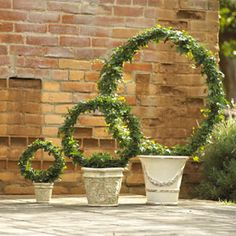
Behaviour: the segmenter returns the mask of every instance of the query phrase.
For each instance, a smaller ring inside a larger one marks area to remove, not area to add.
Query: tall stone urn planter
[[[139,158],[140,158],[144,174],[146,194],[147,200],[147,204],[164,205],[178,205],[179,192],[182,178],[183,171],[187,160],[188,160],[189,156],[174,156],[144,155],[140,155]]]
[[[83,167],[82,169],[83,173],[83,177],[85,186],[86,194],[89,206],[117,206],[118,204],[118,200],[122,182],[123,172],[123,168],[89,168]]]

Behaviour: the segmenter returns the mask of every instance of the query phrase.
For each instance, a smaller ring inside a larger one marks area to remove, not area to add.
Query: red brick
[[[149,0],[133,0],[133,4],[135,5],[146,6],[148,1]]]
[[[106,47],[106,48],[112,45],[111,42],[112,41],[107,38],[93,38],[92,41],[92,47]]]
[[[109,37],[111,34],[111,30],[107,28],[95,26],[85,26],[81,25],[80,28],[80,35],[88,36],[101,37]]]
[[[35,78],[42,78],[49,77],[50,71],[45,69],[41,69],[33,68],[35,69],[29,68],[18,68],[16,69],[16,73],[19,77],[32,78],[30,77]]]
[[[4,10],[0,10],[0,20],[13,21],[24,21],[26,19],[27,15],[27,13],[26,12],[10,11]]]
[[[92,64],[92,70],[100,71],[104,65],[103,61],[99,60],[94,60]]]
[[[74,137],[77,138],[86,138],[84,137],[88,138],[91,138],[92,136],[92,130],[94,129],[90,128],[86,128],[78,127],[76,129],[75,127]]]
[[[48,31],[53,34],[67,34],[74,35],[78,34],[79,30],[77,27],[78,26],[70,25],[63,25],[55,24],[51,24],[49,25],[49,29]]]
[[[42,23],[55,23],[59,22],[60,18],[60,15],[58,13],[44,12],[43,14],[39,12],[30,12],[29,15],[29,22]]]
[[[118,0],[115,2],[119,5],[130,5],[131,4],[131,0]]]
[[[40,47],[36,47],[20,45],[19,46],[17,45],[12,45],[14,46],[10,46],[10,54],[22,56],[22,55],[25,56],[42,56],[46,53],[45,52],[44,48]]]
[[[140,30],[136,29],[121,28],[123,29],[115,28],[117,29],[113,29],[112,33],[112,37],[117,38],[128,38],[133,36],[137,34]]]
[[[58,66],[58,61],[57,59],[41,58],[31,58],[27,57],[25,61],[25,65],[26,67],[35,68],[51,68],[49,69],[53,68],[57,68]]]
[[[69,13],[79,13],[79,7],[80,5],[76,3],[66,2],[68,3],[64,2],[49,1],[47,5],[48,10],[51,11],[59,11]]]
[[[115,140],[111,139],[101,139],[100,142],[100,147],[106,149],[115,149],[116,147],[116,145]]]
[[[165,6],[163,4],[163,0],[148,0],[148,6],[157,7],[161,8],[161,7]]]
[[[9,65],[10,63],[10,58],[8,56],[4,55],[3,55],[1,56],[0,57],[0,66],[5,65]]]
[[[5,79],[0,79],[0,88],[3,89],[1,88],[6,88],[7,86],[7,80]]]
[[[30,24],[20,23],[16,23],[15,26],[15,31],[18,32],[30,32],[41,33],[45,33],[47,29],[47,26],[42,24]]]
[[[85,139],[87,138],[83,139],[83,147],[86,148],[94,147],[98,147],[98,139]]]
[[[96,87],[94,83],[89,83],[73,82],[65,82],[61,84],[61,90],[64,91],[70,91],[83,92],[87,93],[94,92],[95,88]]]
[[[181,0],[179,1],[180,7],[180,8],[187,9],[200,9],[207,10],[208,8],[208,1],[202,0],[190,0],[192,1],[186,0]]]
[[[17,78],[10,78],[9,81],[9,88],[14,88],[35,89],[41,89],[41,80],[39,79],[27,79],[19,78],[15,77]]]
[[[13,24],[8,22],[1,22],[0,25],[0,32],[9,32],[13,31]]]
[[[43,84],[43,90],[46,91],[58,91],[60,90],[60,86],[59,82],[55,81],[44,81]]]
[[[74,69],[89,70],[91,66],[90,63],[91,62],[78,60],[66,59],[60,59],[59,62],[59,67],[63,69]]]
[[[0,8],[11,8],[11,0],[0,0]]]
[[[69,48],[57,47],[47,47],[49,48],[45,48],[45,57],[49,57],[62,58],[74,58],[74,52],[73,50]]]
[[[99,73],[95,72],[86,72],[85,77],[85,81],[93,82],[97,82],[99,79]]]
[[[62,23],[69,24],[83,24],[88,25],[92,23],[93,21],[93,17],[92,17],[88,15],[62,15]]]
[[[52,75],[51,75],[53,80],[68,80],[68,71],[66,70],[52,70]]]
[[[66,93],[62,92],[58,93],[54,92],[55,93],[51,92],[43,92],[42,97],[42,102],[53,103],[71,103],[72,101],[72,94],[70,93]]]
[[[28,0],[13,0],[13,8],[17,9],[21,9],[26,10],[24,9],[31,10],[44,10],[46,7],[45,1],[41,0],[42,1]]]
[[[65,36],[61,36],[60,39],[60,45],[64,46],[77,47],[89,47],[90,45],[90,39],[88,38],[75,37]]]
[[[41,108],[41,104],[40,104],[37,102],[26,102],[23,104],[22,111],[29,114],[40,114],[42,109]]]
[[[106,126],[106,123],[104,117],[98,116],[87,116],[83,115],[85,116],[80,116],[78,121],[80,125],[85,126]]]
[[[57,37],[43,36],[27,36],[27,41],[26,39],[27,44],[34,45],[39,45],[50,46],[54,46],[58,45],[58,39]]]
[[[64,119],[63,118],[61,115],[56,115],[48,114],[44,116],[45,125],[46,124],[62,124]]]
[[[78,48],[80,49],[76,49],[75,54],[76,52],[76,58],[80,60],[90,60],[96,58],[102,57],[102,56],[106,55],[107,51],[107,49],[103,48]]]
[[[97,16],[95,19],[96,25],[99,26],[112,27],[125,26],[125,19],[121,17],[117,17],[103,16]]]
[[[100,128],[95,127],[97,128],[93,128],[93,137],[98,138],[109,138],[112,136],[108,133],[108,129],[106,128],[102,128],[98,127]]]
[[[0,55],[7,55],[7,47],[5,46],[0,46]]]
[[[141,7],[133,7],[115,6],[114,9],[114,15],[117,16],[125,16],[134,17],[143,16],[143,8]]]
[[[75,80],[81,81],[85,80],[84,79],[85,72],[83,71],[74,71],[70,70],[70,72],[69,79],[72,80],[77,81]]]
[[[131,20],[133,19],[128,17],[126,19],[126,26],[128,27],[137,28],[141,29],[139,28],[149,28],[154,27],[152,26],[156,24],[156,19],[144,18],[139,18],[135,19],[135,21]],[[135,35],[130,35],[133,36]],[[137,34],[136,32],[135,34]]]
[[[100,0],[100,3],[103,4],[114,4],[114,1],[116,0]]]
[[[11,43],[19,44],[23,43],[23,37],[21,35],[13,34],[1,34],[0,37],[0,43],[4,43],[13,44]]]
[[[145,63],[140,64],[134,63],[136,64],[128,64],[128,63],[124,65],[124,70],[128,72],[131,71],[135,70],[138,71],[147,71],[151,72],[152,70],[152,64],[143,64]]]

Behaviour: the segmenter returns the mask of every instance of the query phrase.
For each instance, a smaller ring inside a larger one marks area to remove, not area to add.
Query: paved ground
[[[117,207],[90,207],[86,206],[86,198],[79,196],[63,196],[55,197],[50,205],[44,205],[36,204],[33,197],[17,196],[0,196],[0,236],[10,235],[11,236],[17,235],[32,236],[44,236],[48,235],[52,236],[67,235],[69,236],[76,235],[82,236],[87,235],[123,236],[130,235],[134,236],[159,235],[199,235],[236,235],[236,205],[228,206],[221,203],[209,201],[189,200],[181,200],[178,206],[155,206],[145,205],[145,198],[142,196],[124,196],[120,197],[120,205]]]

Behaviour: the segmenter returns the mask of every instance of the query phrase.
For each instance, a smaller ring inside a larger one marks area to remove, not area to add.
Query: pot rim
[[[138,155],[137,157],[141,158],[145,158],[149,159],[153,158],[158,159],[188,159],[191,157],[189,156],[181,156],[165,155]]]
[[[86,167],[82,167],[81,170],[91,172],[96,171],[101,172],[105,172],[120,171],[124,171],[124,168],[118,167],[102,168],[96,168]]]

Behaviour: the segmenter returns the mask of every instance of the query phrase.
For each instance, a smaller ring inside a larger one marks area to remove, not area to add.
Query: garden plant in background
[[[215,126],[211,135],[208,140],[208,144],[206,145],[205,150],[202,157],[203,173],[203,178],[201,183],[197,191],[200,197],[204,199],[233,201],[236,202],[236,120],[231,118]]]

